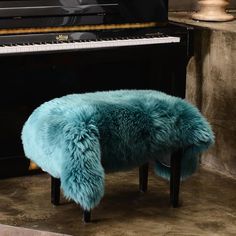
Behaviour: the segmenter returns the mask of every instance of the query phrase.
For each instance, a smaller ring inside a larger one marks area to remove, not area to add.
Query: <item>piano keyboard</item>
[[[115,39],[104,39],[94,40],[88,41],[90,40],[85,40],[70,42],[71,41],[65,42],[43,43],[30,44],[16,45],[18,44],[8,45],[0,45],[0,55],[11,54],[16,54],[44,52],[60,51],[83,50],[96,49],[103,48],[107,48],[124,47],[128,46],[151,45],[159,44],[176,43],[180,43],[180,37],[164,36],[158,36],[156,37],[133,38]]]

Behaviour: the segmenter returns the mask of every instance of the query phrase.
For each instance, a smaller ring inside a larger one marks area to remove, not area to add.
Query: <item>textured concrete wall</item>
[[[169,0],[169,7],[170,11],[192,11],[197,9],[197,0],[177,0],[179,1],[173,0]],[[228,8],[232,9],[236,9],[236,0],[230,0],[230,3]]]
[[[208,153],[203,156],[202,160],[202,164],[212,169],[236,178],[236,65],[236,33],[215,30],[205,29],[202,28],[195,31],[195,55],[191,60],[188,67],[187,92],[187,99],[198,106],[203,114],[206,116],[212,125],[216,136],[216,144]]]

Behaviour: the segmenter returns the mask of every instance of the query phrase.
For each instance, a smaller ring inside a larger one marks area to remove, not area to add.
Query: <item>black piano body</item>
[[[45,101],[71,93],[120,89],[156,89],[176,96],[185,97],[186,67],[190,53],[190,28],[168,23],[168,2],[164,0],[154,0],[150,1],[138,0],[40,0],[32,1],[28,0],[18,1],[0,1],[0,69],[1,73],[0,92],[0,141],[1,145],[0,154],[0,178],[28,174],[29,161],[24,157],[20,136],[22,127],[27,118],[34,109]]]

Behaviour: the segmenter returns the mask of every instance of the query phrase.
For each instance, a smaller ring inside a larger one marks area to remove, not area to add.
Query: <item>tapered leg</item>
[[[182,152],[182,149],[173,153],[171,157],[171,167],[170,186],[170,200],[173,207],[178,207],[179,203],[179,191],[180,185],[181,167],[181,159],[183,151]]]
[[[84,210],[83,213],[83,220],[85,223],[89,223],[91,220],[91,211],[88,211]]]
[[[147,191],[148,181],[148,169],[149,165],[150,164],[146,163],[145,164],[139,167],[139,189],[141,192],[145,192]]]
[[[60,179],[52,177],[51,178],[51,203],[54,205],[59,205],[60,199]]]

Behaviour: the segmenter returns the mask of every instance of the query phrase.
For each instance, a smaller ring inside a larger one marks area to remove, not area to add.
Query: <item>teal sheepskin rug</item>
[[[80,94],[74,94],[54,99],[43,104],[36,109],[27,120],[22,131],[22,138],[25,155],[45,171],[54,177],[61,179],[61,187],[66,197],[80,204],[83,209],[89,210],[95,207],[100,201],[104,194],[104,173],[110,171],[117,171],[128,170],[150,161],[154,162],[156,174],[169,180],[170,153],[179,148],[183,148],[184,152],[182,159],[181,174],[182,180],[194,173],[197,169],[199,154],[208,148],[214,141],[214,136],[210,126],[206,120],[195,107],[184,100],[155,91],[149,90],[120,90],[116,91],[99,92]]]

